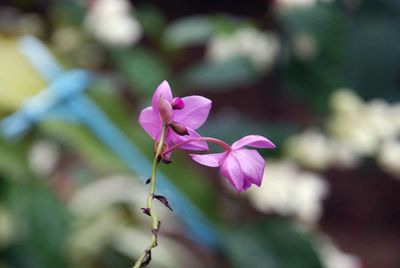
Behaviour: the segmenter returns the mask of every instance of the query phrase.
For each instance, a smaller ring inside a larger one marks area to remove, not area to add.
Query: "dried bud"
[[[167,101],[163,95],[161,95],[160,98],[159,109],[160,115],[164,123],[169,124],[167,123],[171,122],[173,116],[173,112],[171,104]]]
[[[146,254],[145,257],[142,262],[140,267],[144,267],[148,265],[151,261],[152,257],[151,252],[151,250],[146,250]]]
[[[181,98],[177,97],[176,96],[173,100],[172,105],[172,109],[175,110],[180,110],[184,108],[185,106],[185,104]]]
[[[147,215],[150,216],[151,216],[150,209],[148,208],[141,208],[142,212]]]
[[[173,131],[179,135],[183,136],[185,135],[189,135],[189,134],[185,126],[179,123],[172,121],[169,125],[173,130]]]
[[[169,159],[162,156],[161,159],[161,161],[165,164],[169,164],[173,162]]]
[[[154,198],[158,200],[165,206],[172,211],[173,211],[173,210],[170,205],[166,197],[161,195],[153,195],[153,199]]]

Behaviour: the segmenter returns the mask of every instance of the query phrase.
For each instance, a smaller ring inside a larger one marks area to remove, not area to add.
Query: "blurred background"
[[[258,134],[268,137],[278,146],[276,150],[260,150],[267,162],[263,184],[239,196],[220,177],[217,170],[196,165],[183,153],[175,153],[172,165],[162,166],[161,170],[207,221],[207,225],[213,232],[205,236],[217,243],[195,241],[177,214],[157,206],[162,223],[161,237],[150,267],[362,268],[400,268],[400,107],[399,75],[400,67],[400,2],[396,0],[314,0],[186,1],[64,0],[60,1],[6,0],[0,4],[0,116],[2,120],[0,144],[0,268],[36,268],[72,267],[87,268],[130,267],[149,240],[149,219],[139,211],[144,206],[147,190],[144,184],[102,139],[103,128],[95,132],[92,122],[96,119],[83,103],[77,105],[87,115],[83,121],[63,106],[63,102],[73,103],[73,94],[52,105],[63,108],[39,118],[40,109],[50,104],[52,95],[38,98],[35,107],[26,103],[54,82],[43,74],[58,69],[42,57],[37,67],[31,59],[38,55],[29,42],[22,45],[23,35],[36,36],[66,70],[81,68],[93,73],[94,77],[86,92],[80,92],[93,102],[100,111],[140,149],[140,155],[151,159],[154,146],[137,121],[140,110],[149,105],[152,92],[163,79],[168,80],[176,96],[202,95],[213,100],[213,108],[208,120],[199,131],[202,135],[220,138],[230,143],[245,135]],[[4,119],[16,113],[25,117],[23,135],[16,137]],[[67,92],[74,83],[66,79],[61,87]]]

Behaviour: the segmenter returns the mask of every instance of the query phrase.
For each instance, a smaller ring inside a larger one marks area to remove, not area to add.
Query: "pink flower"
[[[223,177],[227,178],[229,182],[239,193],[249,188],[253,184],[260,186],[262,181],[263,174],[265,166],[265,161],[261,155],[255,150],[244,148],[244,146],[249,146],[261,148],[275,148],[276,146],[269,140],[263,136],[255,135],[248,135],[233,143],[231,147],[224,143],[219,144],[228,150],[222,153],[198,155],[192,153],[190,156],[193,160],[203,165],[214,167],[220,167],[220,172]]]
[[[157,142],[160,138],[160,137],[164,123],[169,125],[166,136],[165,143],[169,146],[183,142],[188,139],[195,138],[199,138],[200,136],[195,130],[201,126],[207,119],[211,106],[211,102],[209,99],[199,96],[189,96],[181,98],[177,97],[173,98],[171,90],[167,81],[163,81],[157,88],[152,97],[152,106],[146,108],[142,110],[139,118],[139,122],[146,132]],[[199,141],[184,144],[178,148],[190,150],[208,150],[207,142]]]

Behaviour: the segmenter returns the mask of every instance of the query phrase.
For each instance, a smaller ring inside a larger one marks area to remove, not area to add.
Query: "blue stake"
[[[137,148],[107,117],[88,97],[82,94],[91,83],[92,77],[86,70],[76,70],[65,72],[40,41],[32,37],[23,37],[20,41],[20,49],[33,67],[49,82],[49,86],[27,101],[20,110],[0,122],[0,127],[3,134],[6,138],[14,139],[22,136],[31,128],[34,123],[42,120],[49,116],[59,115],[55,111],[65,111],[84,124],[105,144],[145,183],[151,171],[151,165],[149,161]],[[210,247],[216,246],[218,241],[216,230],[206,217],[160,172],[157,180],[157,192],[168,197],[169,202],[174,209],[176,214],[184,223],[187,227],[188,234],[193,240]]]

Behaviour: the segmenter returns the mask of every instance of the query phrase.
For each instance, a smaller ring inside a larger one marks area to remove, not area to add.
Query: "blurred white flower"
[[[129,258],[140,255],[149,242],[150,233],[148,229],[148,218],[141,212],[140,208],[145,206],[147,191],[146,187],[131,176],[118,175],[100,179],[80,189],[71,197],[69,208],[75,218],[73,231],[69,241],[70,254],[77,267],[99,256],[105,248],[110,247]],[[191,267],[196,268],[205,267],[201,261],[189,251],[170,238],[164,235],[165,232],[181,233],[182,227],[168,210],[156,201],[155,208],[162,221],[162,228],[159,236],[160,244],[153,253],[154,259],[151,264],[155,267]]]
[[[318,131],[309,129],[299,135],[292,136],[288,141],[286,145],[287,149],[287,154],[297,162],[303,165],[314,169],[321,170],[325,169],[330,166],[332,157],[332,145],[330,140],[325,135]]]
[[[400,103],[395,103],[391,105],[391,119],[394,127],[395,125],[398,134],[400,131]]]
[[[298,135],[293,136],[287,140],[287,155],[292,159],[304,166],[319,170],[323,170],[332,167],[351,168],[357,166],[362,158],[366,156],[375,157],[381,168],[400,178],[400,103],[390,104],[381,99],[375,99],[368,102],[365,102],[350,89],[338,89],[331,95],[330,104],[333,112],[328,121],[327,126],[327,134],[311,129],[309,129]]]
[[[385,140],[392,139],[400,134],[400,111],[399,104],[391,105],[384,101],[379,99],[373,100],[369,102],[363,102],[353,91],[346,89],[340,89],[333,94],[331,100],[331,105],[333,110],[333,114],[328,123],[329,129],[334,137],[339,140],[345,141],[348,146],[352,147],[352,150],[362,155],[368,156],[372,156],[378,151],[380,146]]]
[[[388,140],[384,142],[378,155],[378,162],[382,168],[383,169],[396,176],[396,177],[400,178],[400,142],[397,140],[392,139],[394,140]]]
[[[116,45],[127,46],[136,43],[140,38],[142,34],[142,29],[139,23],[131,14],[132,8],[129,2],[125,0],[96,0],[90,8],[85,21],[86,27],[101,41],[109,45]]]
[[[325,268],[361,268],[362,264],[360,260],[357,256],[350,254],[344,252],[337,248],[329,238],[325,237],[320,243],[320,247],[319,245],[320,250],[321,258]]]
[[[32,171],[38,175],[43,176],[48,176],[54,170],[57,163],[60,157],[59,149],[56,144],[48,141],[43,140],[35,143],[33,145],[30,149],[28,156],[29,164]]]
[[[352,146],[348,144],[348,142],[336,139],[332,139],[331,144],[331,166],[334,166],[340,168],[353,168],[359,165],[360,161],[360,155],[354,150]]]
[[[300,134],[290,137],[286,143],[287,155],[292,159],[303,166],[317,170],[325,170],[331,167],[346,168],[356,167],[360,161],[360,154],[355,150],[353,145],[347,140],[343,140],[332,137],[328,137],[321,132],[313,129],[309,129]]]
[[[277,0],[276,3],[278,9],[285,9],[304,8],[309,8],[315,6],[318,2],[325,3],[330,3],[334,1],[334,0],[289,0]]]
[[[263,183],[259,189],[249,189],[248,194],[251,202],[260,210],[266,212],[274,212],[286,216],[293,216],[303,223],[313,225],[318,221],[322,214],[322,202],[328,191],[328,185],[320,176],[314,173],[301,171],[293,162],[287,161],[276,162],[270,161],[267,165],[266,170],[264,174]]]
[[[238,30],[234,33],[230,35],[219,35],[212,37],[209,41],[206,54],[209,60],[216,62],[223,62],[238,56],[243,56],[248,58],[258,70],[262,71],[267,70],[274,64],[280,49],[280,45],[278,37],[273,32],[262,32],[254,28],[247,27]]]
[[[332,109],[335,113],[348,114],[350,114],[354,112],[359,113],[361,110],[363,105],[363,101],[362,100],[359,96],[355,94],[355,92],[350,89],[346,88],[340,88],[336,90],[335,90],[330,99],[330,105]]]
[[[369,112],[364,102],[352,91],[348,89],[339,89],[331,96],[331,106],[333,110],[333,114],[328,123],[329,129],[333,136],[340,140],[346,141],[347,145],[352,147],[352,149],[361,155],[373,155],[376,150],[379,143],[379,138],[374,127],[369,120]]]
[[[161,235],[159,239],[160,241],[158,246],[152,253],[153,258],[152,265],[159,267],[181,267],[202,268],[206,266],[202,261],[191,252],[189,248],[165,236]],[[131,228],[120,226],[116,231],[114,235],[114,247],[127,256],[131,256],[133,254],[137,256],[141,254],[143,250],[143,245],[147,245],[149,241],[149,235]]]
[[[276,5],[277,3],[278,8],[284,8],[282,9],[293,8],[306,8],[314,6],[317,2],[317,0],[277,0]]]
[[[90,217],[83,221],[86,218],[81,219],[75,227],[69,241],[71,258],[78,267],[84,262],[91,258],[95,258],[101,254],[105,248],[110,247],[114,249],[129,258],[140,255],[149,242],[149,233],[147,229],[140,225],[129,225],[126,219],[124,212],[116,207],[110,207],[95,217]],[[160,244],[152,253],[154,260],[151,264],[155,267],[179,267],[184,256],[179,256],[181,248],[179,245],[167,237],[161,232],[159,236]],[[197,259],[189,252],[184,252],[189,256],[195,265],[194,267],[202,267]]]
[[[124,204],[131,208],[133,212],[140,214],[139,220],[147,220],[142,215],[140,208],[144,206],[144,200],[146,200],[148,192],[143,184],[138,182],[137,178],[130,176],[120,175],[116,175],[105,178],[99,179],[95,182],[81,189],[73,195],[69,203],[69,207],[73,214],[78,217],[89,217],[92,215],[97,215],[106,209],[115,205],[116,204]],[[163,230],[167,230],[168,228],[177,224],[173,218],[169,219],[171,215],[170,211],[166,209],[158,202],[154,202],[154,205],[160,218],[168,218],[163,225]]]
[[[381,139],[390,139],[396,137],[399,133],[399,129],[395,122],[399,118],[396,118],[394,114],[395,112],[391,105],[383,100],[379,99],[375,99],[366,104],[366,113],[365,117],[366,117],[371,127],[371,131],[374,131],[376,136],[377,136]]]

